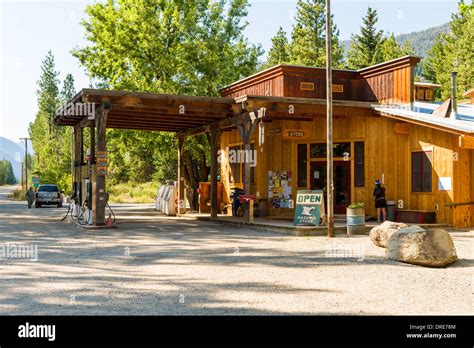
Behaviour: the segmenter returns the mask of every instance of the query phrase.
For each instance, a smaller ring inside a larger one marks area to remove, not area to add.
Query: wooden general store
[[[195,97],[83,89],[72,102],[93,102],[98,106],[94,121],[65,115],[55,117],[56,124],[74,126],[76,137],[75,178],[80,181],[87,173],[80,173],[84,165],[80,139],[84,128],[90,128],[93,141],[89,146],[96,151],[106,151],[106,128],[117,128],[176,132],[179,142],[178,184],[179,200],[184,202],[183,161],[183,145],[187,137],[204,132],[208,133],[211,147],[211,217],[216,218],[219,211],[230,204],[230,193],[233,188],[241,188],[263,206],[267,217],[291,215],[293,211],[290,202],[300,189],[325,189],[326,161],[326,90],[324,69],[286,65],[278,65],[243,79],[221,89],[221,98]],[[419,92],[422,87],[431,91],[437,86],[414,86],[414,68],[420,58],[407,56],[356,71],[333,70],[335,212],[343,214],[350,202],[365,202],[367,215],[375,215],[372,195],[374,179],[382,180],[388,198],[403,206],[402,210],[422,217],[424,213],[435,213],[436,222],[461,227],[474,226],[474,116],[466,105],[457,109],[455,100],[441,105],[430,102],[431,93]],[[105,175],[98,175],[95,166],[92,171],[94,224],[104,224]],[[230,161],[229,152],[239,150],[254,151],[256,162],[251,166],[249,161]],[[222,196],[218,195],[218,180],[223,184]],[[184,209],[180,208],[178,214],[184,214]],[[422,93],[423,100],[416,99]],[[453,106],[458,113],[452,114]]]

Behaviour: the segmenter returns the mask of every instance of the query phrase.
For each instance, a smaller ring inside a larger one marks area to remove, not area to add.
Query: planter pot
[[[350,236],[354,235],[365,234],[365,208],[347,208],[347,235]]]

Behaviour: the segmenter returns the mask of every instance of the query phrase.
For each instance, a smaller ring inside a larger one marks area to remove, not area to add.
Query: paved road
[[[473,265],[472,242],[474,232],[453,233],[460,261],[449,268],[430,269],[385,260],[383,249],[375,247],[366,235],[350,238],[298,237],[183,219],[165,218],[154,213],[149,206],[116,205],[118,215],[155,216],[155,220],[132,223],[122,220],[117,229],[99,230],[84,230],[72,224],[58,221],[68,208],[26,209],[26,203],[9,201],[6,197],[11,188],[0,187],[0,251],[12,246],[26,245],[37,251],[37,260],[0,256],[0,314],[60,315],[95,314],[125,315],[260,314],[473,314],[472,297],[472,275]]]

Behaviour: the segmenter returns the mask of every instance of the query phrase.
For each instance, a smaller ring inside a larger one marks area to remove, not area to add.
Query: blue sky
[[[37,110],[36,95],[36,84],[41,72],[41,63],[48,50],[52,50],[56,60],[56,68],[60,73],[61,81],[69,72],[74,75],[77,90],[89,86],[89,80],[75,58],[70,55],[70,51],[75,45],[82,46],[86,44],[83,38],[84,32],[79,22],[83,18],[86,5],[95,1],[64,0],[60,1],[34,1],[0,0],[0,135],[16,141],[20,137],[28,135],[28,123],[33,121]],[[340,31],[340,39],[349,39],[351,34],[358,31],[361,24],[361,19],[369,6],[377,9],[379,14],[379,28],[397,34],[420,30],[448,22],[452,13],[457,10],[457,0],[380,0],[366,1],[332,0],[332,11],[337,25]],[[268,50],[271,43],[271,38],[281,25],[290,34],[297,0],[250,0],[251,6],[247,20],[249,24],[245,32],[250,42],[262,44],[264,49]]]

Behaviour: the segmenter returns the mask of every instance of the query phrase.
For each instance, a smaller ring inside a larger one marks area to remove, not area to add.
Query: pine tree
[[[462,0],[458,7],[458,12],[453,14],[450,24],[451,33],[442,34],[437,37],[435,42],[428,54],[423,66],[423,76],[433,82],[441,84],[441,100],[445,100],[450,97],[450,76],[453,71],[457,71],[457,94],[460,99],[463,93],[474,85],[474,4],[465,4]]]
[[[38,156],[35,156],[34,168],[41,176],[43,181],[48,181],[61,184],[61,177],[67,175],[70,171],[70,167],[65,174],[62,165],[62,144],[64,129],[53,124],[53,119],[60,102],[59,85],[58,73],[55,69],[54,55],[49,51],[41,67],[42,73],[38,82],[37,97],[38,95],[38,111],[34,120],[29,127],[29,134],[32,140],[33,149]],[[39,156],[40,162],[36,162]]]
[[[286,36],[286,33],[281,26],[276,35],[272,39],[272,46],[269,51],[268,56],[267,62],[264,68],[268,68],[279,64],[288,63],[290,60],[289,47],[288,40]]]
[[[378,20],[377,10],[368,7],[367,13],[363,20],[363,25],[360,29],[360,34],[353,35],[351,38],[351,43],[347,58],[348,64],[347,64],[350,69],[360,69],[372,65],[374,61],[374,57],[377,47],[383,42],[383,30],[376,30],[376,24]]]
[[[11,185],[16,183],[16,179],[13,172],[13,168],[11,162],[7,160],[1,160],[0,163],[0,185]]]
[[[326,32],[326,20],[325,11],[326,5],[325,0],[298,0],[297,7],[296,22],[293,27],[291,50],[291,62],[297,64],[309,66],[323,67],[326,63]],[[339,31],[334,23],[333,18],[331,18],[332,25],[332,66],[336,68],[342,66],[343,50],[338,39]]]
[[[74,84],[74,79],[72,75],[67,73],[66,77],[63,82],[63,85],[60,96],[61,102],[67,102],[71,100],[74,96],[76,92]]]
[[[378,44],[374,54],[372,64],[370,65],[381,63],[407,55],[413,55],[413,50],[409,41],[405,41],[402,46],[397,42],[393,33]]]

